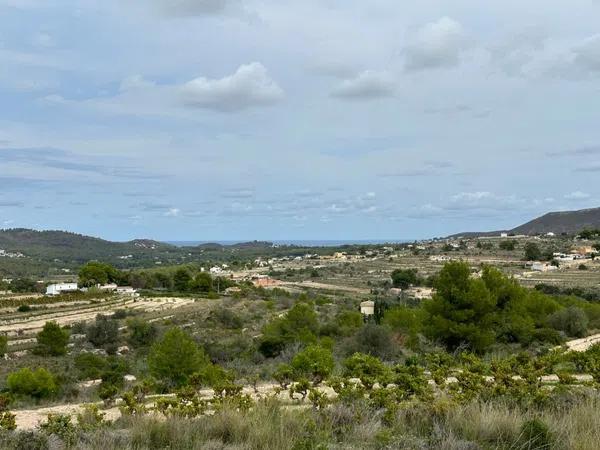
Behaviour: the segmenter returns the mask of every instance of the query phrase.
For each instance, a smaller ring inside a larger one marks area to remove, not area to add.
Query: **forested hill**
[[[53,260],[57,259],[67,262],[86,262],[92,259],[107,259],[146,254],[154,250],[165,251],[175,248],[171,245],[149,240],[136,240],[128,242],[114,242],[64,231],[38,231],[27,229],[9,229],[0,231],[0,249],[10,252],[21,253],[29,257],[44,260],[49,259]]]
[[[456,234],[450,237],[456,237],[461,236],[465,237],[498,235],[502,232],[518,235],[528,235],[545,234],[551,232],[558,234],[564,233],[571,234],[576,234],[585,229],[600,229],[600,208],[582,209],[584,210],[551,212],[512,229],[508,230],[485,232],[466,232]]]

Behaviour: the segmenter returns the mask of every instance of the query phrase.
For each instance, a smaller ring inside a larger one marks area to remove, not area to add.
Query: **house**
[[[212,274],[221,274],[223,271],[224,270],[220,267],[216,266],[209,268],[209,272]]]
[[[506,232],[502,232],[500,235],[501,238],[504,238],[508,237],[508,233]]]
[[[46,291],[46,295],[53,296],[68,292],[75,292],[79,290],[77,283],[59,283],[55,284],[51,284],[47,286]]]
[[[130,286],[119,286],[115,289],[118,294],[136,296],[138,295],[137,290]]]
[[[258,275],[254,275],[252,278],[252,283],[257,287],[264,287],[273,286],[278,284],[278,281],[271,278],[267,275],[260,274]]]
[[[118,286],[114,283],[107,283],[109,284],[102,285],[98,284],[96,287],[100,290],[105,291],[116,291]]]
[[[549,271],[556,270],[559,268],[555,266],[541,262],[534,262],[530,268],[534,271],[545,272]]]
[[[365,301],[360,303],[360,312],[365,316],[370,316],[374,315],[375,302],[368,300],[370,301]]]

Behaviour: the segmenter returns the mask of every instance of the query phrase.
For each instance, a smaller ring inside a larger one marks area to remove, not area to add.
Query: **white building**
[[[55,284],[48,285],[46,291],[46,295],[54,296],[59,295],[66,292],[74,292],[78,291],[77,283],[59,283]]]
[[[374,315],[375,302],[373,301],[365,301],[360,303],[360,311],[363,315],[368,316]]]
[[[119,286],[115,289],[118,294],[136,296],[138,295],[136,289],[130,286]]]

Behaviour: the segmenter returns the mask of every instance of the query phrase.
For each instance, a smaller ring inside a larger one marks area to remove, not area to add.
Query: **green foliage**
[[[107,316],[98,314],[93,324],[88,325],[86,332],[87,339],[96,347],[104,347],[115,344],[118,340],[119,334],[119,325],[117,321]]]
[[[40,424],[39,427],[42,432],[48,435],[54,435],[60,438],[68,448],[72,447],[76,442],[77,438],[77,428],[72,422],[71,416],[67,414],[48,414],[46,422]]]
[[[403,306],[397,306],[385,311],[382,324],[389,326],[392,330],[396,331],[409,338],[409,344],[415,344],[417,339],[417,335],[422,332],[424,324],[427,319],[427,313],[422,307],[414,308]]]
[[[331,350],[318,345],[310,345],[303,350],[295,355],[292,360],[291,365],[296,375],[302,378],[306,377],[312,381],[314,385],[318,385],[322,381],[330,375],[333,370],[334,364],[333,354]]]
[[[384,359],[389,359],[398,353],[399,347],[393,342],[391,330],[386,326],[369,323],[364,326],[350,339],[344,343],[343,354],[348,355],[356,353],[362,353],[372,355]]]
[[[33,351],[37,354],[44,356],[60,356],[66,354],[67,350],[67,346],[69,339],[69,332],[61,327],[55,322],[46,322],[42,330],[37,335],[37,344]]]
[[[163,337],[152,346],[148,359],[148,366],[152,375],[171,386],[181,386],[186,383],[191,375],[200,370],[209,363],[208,359],[204,351],[199,348],[194,340],[180,328],[174,327],[167,331]]]
[[[268,357],[274,357],[281,353],[285,346],[294,342],[299,342],[308,343],[316,341],[316,336],[319,331],[319,324],[316,313],[312,305],[305,303],[297,303],[294,307],[290,309],[284,317],[275,319],[264,327],[263,331],[263,335],[259,344],[259,351],[264,355]]]
[[[432,338],[440,341],[450,349],[455,349],[465,345],[477,352],[481,352],[494,341],[495,334],[492,328],[495,318],[496,299],[491,295],[483,279],[470,279],[470,268],[466,263],[458,262],[452,262],[445,265],[440,273],[437,285],[437,291],[432,300],[426,304],[426,309],[429,314],[429,319],[425,329],[426,333]]]
[[[540,260],[542,257],[542,252],[540,248],[537,244],[532,242],[528,242],[525,246],[524,249],[525,260],[530,261]]]
[[[344,376],[360,379],[363,385],[370,389],[375,383],[383,384],[387,384],[391,378],[391,370],[376,357],[369,355],[360,353],[356,353],[343,361],[344,370]]]
[[[99,407],[95,404],[84,405],[83,411],[77,414],[77,425],[80,430],[87,432],[93,431],[110,425],[110,421],[105,419],[106,414],[99,411]]]
[[[582,309],[571,305],[570,307],[557,311],[548,318],[549,323],[554,329],[562,331],[569,336],[576,337],[583,337],[586,335],[589,322],[588,318]]]
[[[127,326],[129,333],[128,342],[135,347],[145,347],[151,345],[156,339],[158,334],[158,330],[155,324],[146,321],[138,318],[134,318],[127,321]]]
[[[417,275],[417,269],[397,269],[392,272],[391,276],[393,285],[396,287],[403,289],[409,288],[412,285],[419,285],[419,279]]]
[[[94,354],[90,352],[81,352],[74,359],[74,367],[79,371],[78,377],[85,380],[90,379],[96,379],[100,378],[103,372],[107,367],[107,360],[102,356]]]
[[[15,415],[8,410],[8,408],[12,400],[7,394],[0,393],[0,430],[6,430],[10,431],[16,429],[16,421]]]
[[[502,240],[499,244],[499,249],[507,251],[511,251],[515,250],[516,246],[516,244],[515,240],[510,239],[508,240]]]
[[[288,364],[280,364],[275,371],[272,376],[274,380],[278,382],[282,389],[287,389],[288,387],[294,379],[294,374],[295,376],[294,369]]]
[[[86,287],[92,287],[99,284],[102,285],[109,283],[114,283],[118,281],[120,277],[117,269],[110,265],[96,261],[90,261],[79,269],[79,286]]]
[[[43,368],[39,368],[33,371],[28,368],[23,368],[8,375],[6,383],[10,392],[16,395],[23,396],[29,396],[37,399],[50,397],[56,393],[58,388],[55,378],[49,371]]]
[[[173,286],[175,290],[180,292],[184,292],[188,291],[190,287],[190,283],[192,279],[191,275],[186,268],[178,268],[173,277]]]

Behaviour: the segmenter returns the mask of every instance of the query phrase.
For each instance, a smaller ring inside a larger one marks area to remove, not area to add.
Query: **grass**
[[[591,391],[584,395],[565,398],[541,408],[522,409],[503,402],[474,402],[464,405],[454,405],[442,399],[432,404],[420,404],[401,408],[394,416],[371,408],[362,400],[350,404],[336,403],[322,411],[286,407],[272,399],[263,400],[247,413],[226,409],[212,415],[191,419],[172,417],[166,419],[156,415],[123,418],[111,425],[79,434],[75,448],[89,450],[134,450],[157,449],[184,450],[207,449],[239,450],[320,449],[387,449],[508,450],[596,450],[600,441],[600,394]],[[21,448],[24,433],[0,434],[0,448],[9,450]],[[58,448],[55,436],[50,439],[54,444],[35,448]],[[45,438],[30,435],[31,442]]]

